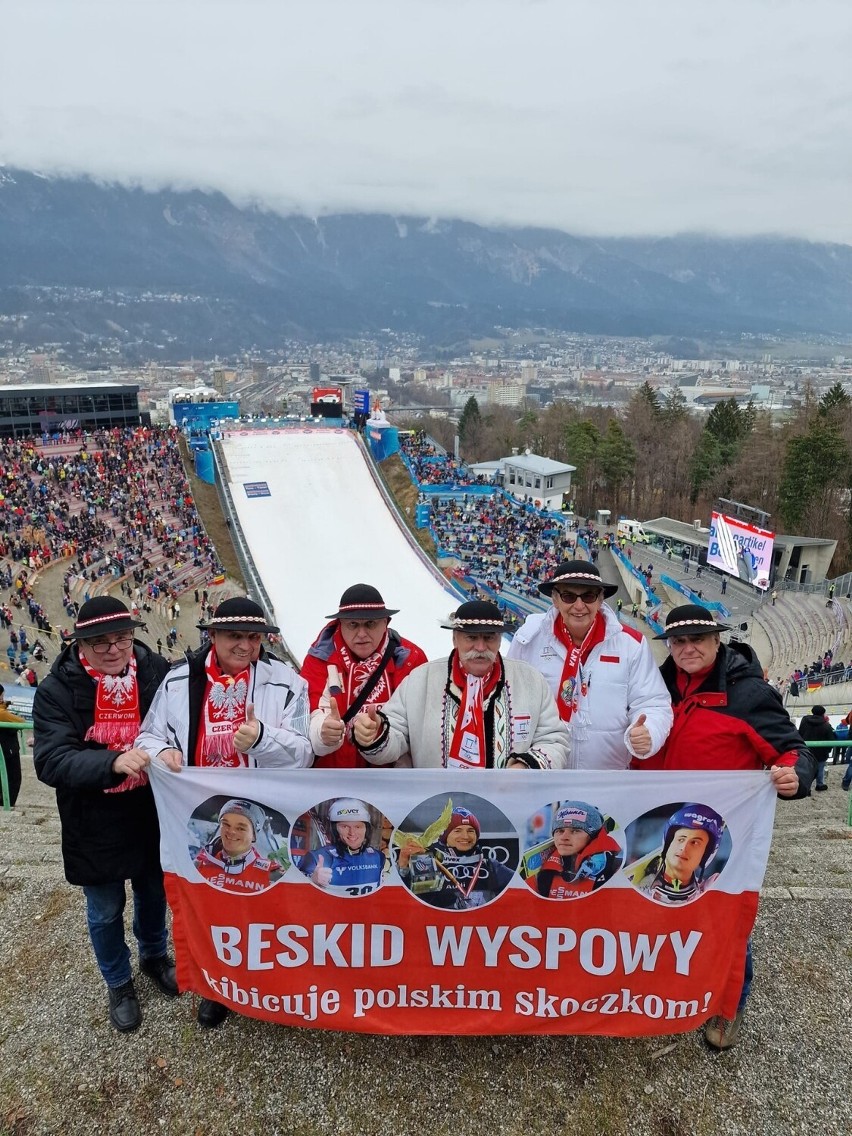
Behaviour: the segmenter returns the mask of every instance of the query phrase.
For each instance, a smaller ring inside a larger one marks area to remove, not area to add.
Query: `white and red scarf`
[[[354,702],[381,662],[388,645],[389,634],[387,631],[376,651],[363,660],[353,656],[344,642],[339,627],[334,634],[334,646],[342,661],[344,669],[345,697],[344,709],[348,709]],[[368,699],[370,705],[387,702],[391,696],[392,692],[385,667]]]
[[[459,711],[447,759],[447,768],[485,768],[487,759],[484,714],[484,706],[497,686],[500,670],[496,661],[488,675],[482,678],[473,676],[464,671],[459,660],[458,652],[454,650],[452,654],[451,673],[452,684],[461,691]]]
[[[245,754],[238,753],[234,747],[234,734],[245,720],[246,704],[250,681],[250,666],[235,675],[224,674],[220,669],[214,646],[209,652],[205,662],[207,681],[201,724],[195,755],[197,767],[236,767],[247,766],[248,760]]]
[[[108,675],[94,670],[80,652],[78,658],[83,668],[96,685],[96,693],[93,723],[86,732],[84,739],[98,742],[111,750],[123,752],[131,748],[140,731],[141,719],[136,660],[132,654],[125,672],[119,675]],[[147,784],[148,778],[144,770],[137,774],[127,775],[120,784],[104,791],[111,793],[126,791]]]
[[[581,698],[585,697],[588,691],[588,678],[583,674],[582,669],[594,647],[604,641],[606,633],[606,622],[602,613],[598,612],[582,643],[578,646],[573,641],[561,617],[557,616],[554,625],[554,635],[566,648],[566,657],[559,683],[556,701],[559,715],[562,721],[568,722],[580,703]]]

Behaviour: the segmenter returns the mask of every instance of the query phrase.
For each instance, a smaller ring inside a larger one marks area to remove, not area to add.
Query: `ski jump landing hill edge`
[[[242,532],[274,610],[274,619],[291,654],[300,663],[347,587],[359,581],[377,586],[388,607],[401,609],[391,625],[422,648],[430,659],[444,656],[452,649],[451,633],[439,625],[462,602],[391,512],[357,438],[350,430],[319,427],[301,429],[224,431],[220,442],[226,479]]]

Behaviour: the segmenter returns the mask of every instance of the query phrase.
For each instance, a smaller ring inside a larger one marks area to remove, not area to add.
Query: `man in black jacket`
[[[802,718],[799,727],[799,733],[806,742],[817,741],[835,741],[837,736],[834,729],[826,717],[825,707],[818,705],[814,705],[810,714]],[[827,748],[820,747],[814,751],[817,765],[815,791],[825,791],[828,787],[826,783],[826,763],[831,751]]]
[[[717,622],[709,609],[690,603],[669,610],[664,632],[655,638],[666,640],[671,654],[659,667],[673,702],[674,723],[662,751],[638,765],[643,769],[696,770],[766,770],[779,797],[790,799],[809,797],[814,774],[814,759],[789,717],[778,692],[765,681],[758,657],[749,645],[733,641],[723,645],[719,634],[731,628]],[[735,1019],[714,1016],[705,1025],[705,1039],[714,1050],[727,1050],[737,1043],[753,975],[751,944],[749,940],[744,967],[744,979]]]
[[[124,935],[125,880],[131,880],[134,903],[133,931],[138,944],[141,968],[165,996],[178,995],[173,962],[167,953],[166,904],[159,854],[159,830],[153,796],[147,777],[148,753],[133,746],[142,722],[169,664],[133,637],[134,629],[142,625],[117,598],[101,595],[82,604],[71,638],[36,691],[34,702],[34,762],[39,779],[55,788],[62,827],[62,852],[67,882],[82,887],[86,898],[88,930],[99,967],[109,989],[109,1018],[119,1032],[135,1030],[141,1024],[141,1013],[132,978],[130,954]]]

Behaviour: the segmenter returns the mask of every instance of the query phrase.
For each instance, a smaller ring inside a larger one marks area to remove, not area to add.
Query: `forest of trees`
[[[468,462],[491,460],[511,454],[514,447],[577,466],[575,508],[584,517],[600,507],[643,520],[666,516],[689,522],[698,517],[706,524],[719,496],[747,503],[770,514],[769,526],[777,531],[838,540],[838,549],[830,571],[835,575],[852,568],[852,399],[838,382],[819,399],[806,390],[802,403],[780,423],[751,403],[741,406],[733,399],[717,404],[706,417],[690,413],[679,390],[663,398],[646,383],[639,387],[625,409],[561,403],[540,411],[480,408],[475,398],[468,399],[458,425],[461,455]],[[456,428],[448,419],[432,419],[427,429],[441,444],[452,450]],[[420,419],[407,425],[423,427]]]

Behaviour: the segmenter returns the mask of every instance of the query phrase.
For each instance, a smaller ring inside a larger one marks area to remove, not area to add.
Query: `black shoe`
[[[132,980],[118,987],[109,989],[109,1015],[111,1023],[119,1032],[130,1032],[136,1030],[141,1024],[142,1016]]]
[[[816,785],[815,787],[815,791],[827,791],[828,787],[827,785],[823,784],[821,785]]]
[[[223,1022],[230,1012],[228,1008],[222,1004],[206,998],[202,998],[199,1004],[197,1015],[198,1024],[203,1028],[211,1029],[217,1027]]]
[[[176,974],[173,960],[167,955],[145,958],[140,961],[140,970],[151,978],[162,994],[169,997],[177,997],[180,992],[176,980]]]

